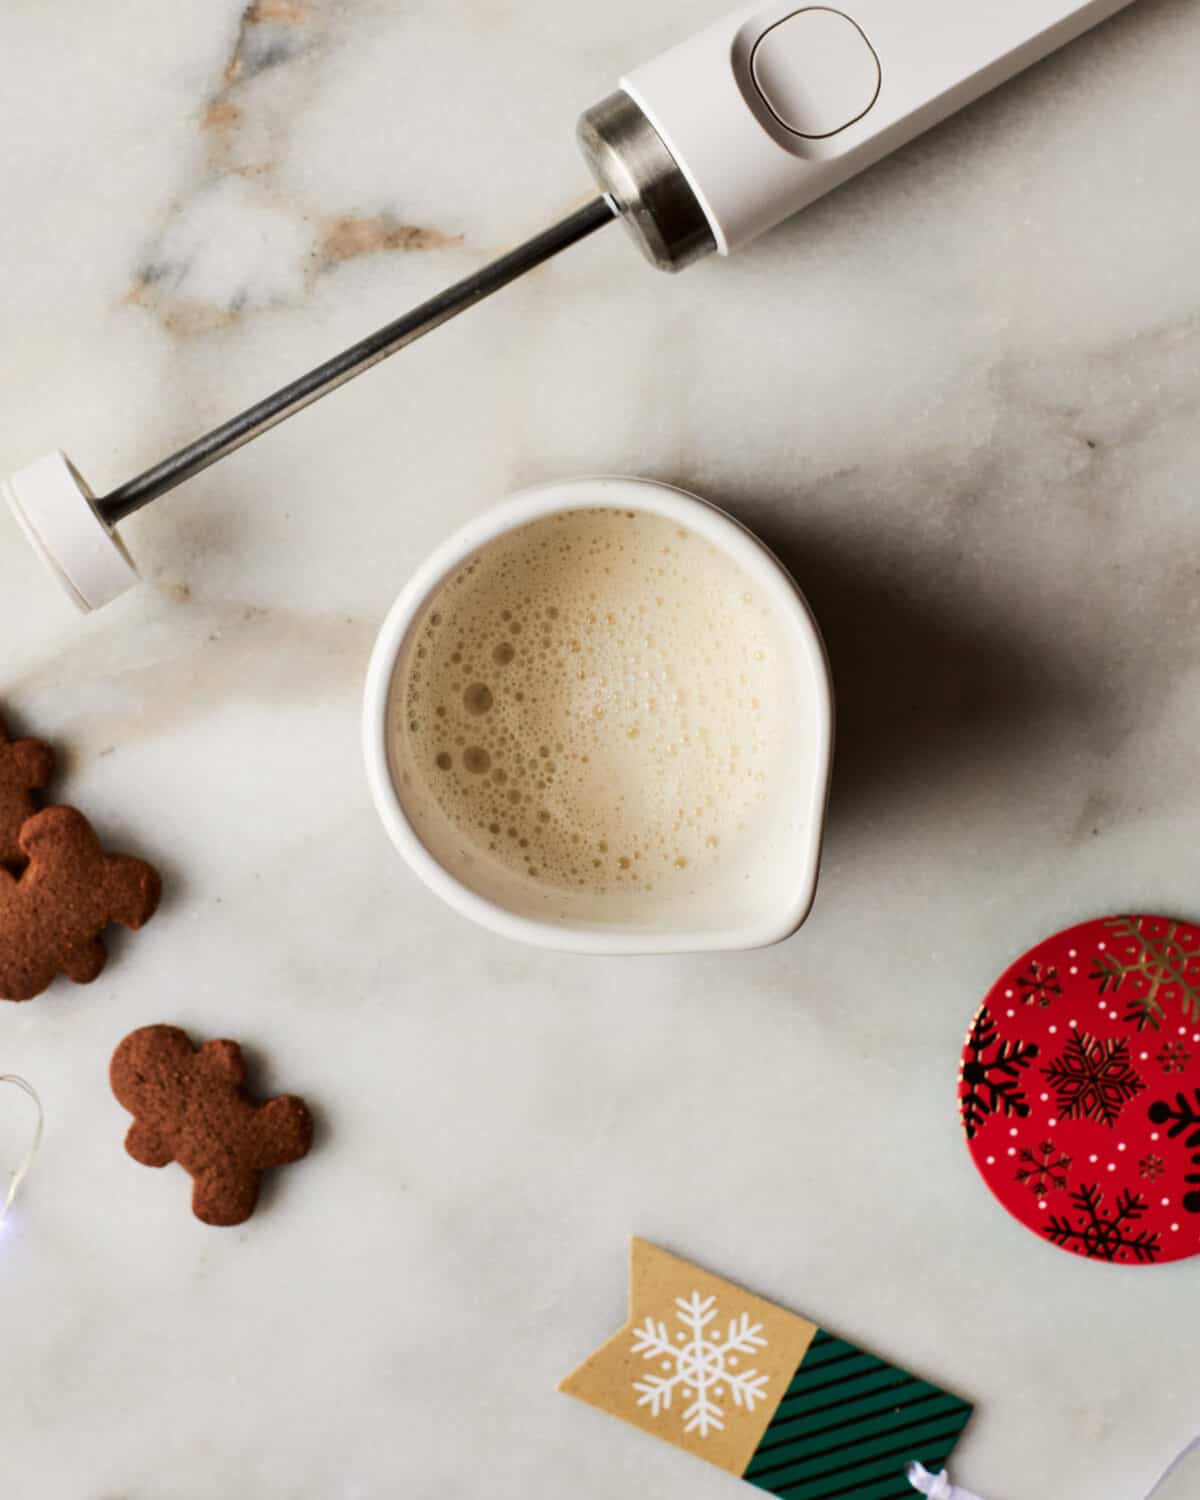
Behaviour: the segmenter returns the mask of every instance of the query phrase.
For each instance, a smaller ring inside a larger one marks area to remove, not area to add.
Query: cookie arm
[[[245,1064],[239,1043],[223,1039],[215,1039],[207,1042],[200,1048],[196,1058],[196,1065],[218,1077],[231,1087],[241,1087],[245,1081]]]
[[[142,1164],[151,1167],[163,1167],[173,1161],[173,1153],[169,1147],[152,1127],[140,1120],[135,1120],[127,1133],[125,1140],[125,1147],[129,1155]]]
[[[90,868],[95,860],[103,857],[95,831],[81,812],[71,806],[55,805],[43,809],[28,820],[22,827],[19,841],[23,852],[31,861],[44,857],[59,856],[59,860],[84,863]]]
[[[45,788],[52,778],[55,766],[54,752],[48,744],[35,738],[16,741],[11,747],[27,787],[32,790],[40,790]]]

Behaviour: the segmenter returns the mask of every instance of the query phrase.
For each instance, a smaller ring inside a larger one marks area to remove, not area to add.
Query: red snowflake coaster
[[[1200,1254],[1200,928],[1156,916],[1120,916],[1084,923],[1045,940],[1014,963],[991,988],[968,1033],[958,1080],[961,1119],[975,1164],[994,1194],[1014,1216],[1048,1242],[1091,1259],[1144,1266]]]

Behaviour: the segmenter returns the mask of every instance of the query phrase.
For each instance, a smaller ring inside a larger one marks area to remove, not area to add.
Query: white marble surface
[[[403,1496],[687,1500],[734,1495],[729,1478],[555,1395],[555,1380],[622,1319],[625,1240],[634,1230],[711,1265],[978,1400],[957,1473],[991,1500],[1133,1500],[1200,1418],[1190,1327],[1200,1264],[1123,1271],[1056,1254],[1006,1218],[974,1176],[956,1126],[953,1081],[960,1038],[983,987],[1015,953],[1058,923],[1132,906],[1200,916],[1196,855],[1200,653],[1200,195],[1196,190],[1198,12],[1186,0],[1148,0],[732,261],[660,277],[611,229],[138,517],[126,529],[149,584],[100,617],[72,616],[0,520],[1,699],[14,720],[62,747],[61,797],[84,806],[111,840],[160,862],[168,885],[163,912],[96,983],[0,1010],[0,1068],[34,1080],[48,1108],[46,1146],[0,1249],[0,1399],[4,1492],[47,1500],[375,1500]],[[720,4],[349,0],[204,0],[102,6],[9,0],[0,14],[5,80],[0,156],[0,470],[61,444],[101,489],[581,200],[572,122],[617,76]],[[841,740],[822,889],[809,926],[777,950],[719,958],[603,961],[527,952],[469,927],[416,885],[386,842],[367,801],[356,736],[360,681],[375,626],[409,570],[447,530],[517,484],[597,469],[638,472],[698,488],[761,529],[791,561],[827,632],[841,698]],[[181,1174],[144,1171],[125,1157],[105,1064],[123,1033],[158,1019],[246,1042],[269,1086],[303,1091],[320,1113],[319,1147],[241,1231],[193,1223]]]

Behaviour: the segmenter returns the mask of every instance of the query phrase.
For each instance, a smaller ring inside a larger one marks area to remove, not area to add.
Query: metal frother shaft
[[[616,218],[623,210],[607,191],[566,218],[275,392],[100,499],[62,452],[54,452],[21,470],[0,486],[18,522],[44,563],[81,611],[88,612],[107,605],[139,580],[136,567],[114,527],[122,520],[300,410],[487,297]]]
[[[111,528],[158,497],[187,480],[302,409],[474,305],[609,222],[618,212],[607,197],[599,197],[544,231],[266,397],[94,503],[94,509],[102,522]]]

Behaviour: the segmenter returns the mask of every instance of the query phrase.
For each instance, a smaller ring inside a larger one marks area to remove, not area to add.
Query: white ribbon
[[[913,1487],[930,1500],[982,1500],[978,1495],[951,1484],[945,1470],[937,1474],[931,1473],[919,1463],[908,1464],[906,1474]],[[1170,1477],[1193,1452],[1200,1450],[1200,1436],[1197,1436],[1173,1459],[1156,1481],[1144,1499],[1151,1500],[1159,1494]]]
[[[44,1120],[43,1110],[39,1096],[31,1085],[23,1079],[14,1075],[0,1075],[0,1085],[12,1085],[24,1092],[32,1102],[36,1115],[34,1126],[26,1152],[11,1174],[6,1193],[0,1201],[0,1225],[3,1223],[32,1164],[41,1142]]]
[[[964,1489],[951,1485],[945,1469],[935,1475],[918,1462],[912,1462],[906,1469],[907,1477],[914,1488],[931,1500],[981,1500],[981,1498]]]

